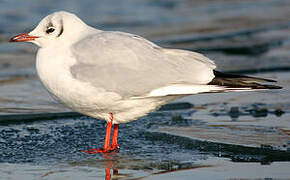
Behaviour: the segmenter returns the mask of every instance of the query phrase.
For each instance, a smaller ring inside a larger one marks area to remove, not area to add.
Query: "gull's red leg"
[[[111,149],[114,150],[115,150],[119,148],[118,141],[118,136],[119,124],[114,124],[113,134],[112,141]]]
[[[83,151],[83,152],[92,153],[106,153],[112,151],[112,149],[110,145],[111,132],[113,120],[113,115],[114,114],[110,113],[110,122],[107,123],[106,132],[105,140],[103,149],[91,149],[87,151]]]
[[[104,148],[102,148],[106,151],[109,151],[110,146],[111,132],[113,120],[113,115],[114,114],[110,113],[110,122],[107,123],[106,135],[104,144]]]

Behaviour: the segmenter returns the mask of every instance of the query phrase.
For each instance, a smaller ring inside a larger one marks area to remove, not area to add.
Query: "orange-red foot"
[[[118,133],[119,125],[117,124],[114,125],[113,136],[112,140],[112,144],[110,145],[111,132],[113,121],[113,115],[114,114],[110,113],[110,121],[107,123],[106,134],[104,146],[104,148],[100,149],[91,149],[83,151],[81,152],[92,153],[103,153],[118,152],[119,147],[118,142]]]
[[[84,150],[81,152],[85,152],[90,154],[97,153],[106,153],[117,152],[119,150],[119,146],[117,144],[117,148],[115,145],[115,147],[111,147],[106,149],[101,148],[103,149],[94,149]]]
[[[118,144],[112,144],[110,148],[111,149],[112,149],[116,150],[120,148]]]
[[[84,150],[81,152],[85,152],[90,154],[97,153],[108,153],[109,151],[108,150],[100,149],[91,149],[87,150]]]

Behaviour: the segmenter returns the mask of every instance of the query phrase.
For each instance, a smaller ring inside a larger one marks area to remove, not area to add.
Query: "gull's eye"
[[[55,31],[55,28],[51,27],[49,27],[46,31],[47,34],[49,34]]]

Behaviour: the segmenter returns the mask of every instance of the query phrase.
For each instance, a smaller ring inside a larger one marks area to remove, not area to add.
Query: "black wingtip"
[[[213,70],[215,76],[221,78],[228,78],[232,79],[239,78],[246,78],[255,80],[263,82],[273,82],[273,83],[277,82],[276,80],[263,78],[256,77],[252,77],[244,75],[233,74],[229,73],[224,73],[219,71]]]
[[[277,82],[276,80],[253,77],[241,75],[232,74],[219,72],[214,70],[214,72],[215,78],[208,84],[211,85],[217,85],[226,87],[231,88],[250,88],[254,90],[255,89],[283,89],[281,88],[283,87],[274,85],[268,84],[263,84],[268,82],[273,83]]]

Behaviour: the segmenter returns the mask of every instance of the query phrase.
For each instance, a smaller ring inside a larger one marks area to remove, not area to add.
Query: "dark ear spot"
[[[56,36],[59,37],[63,32],[63,25],[62,25],[58,35]]]

